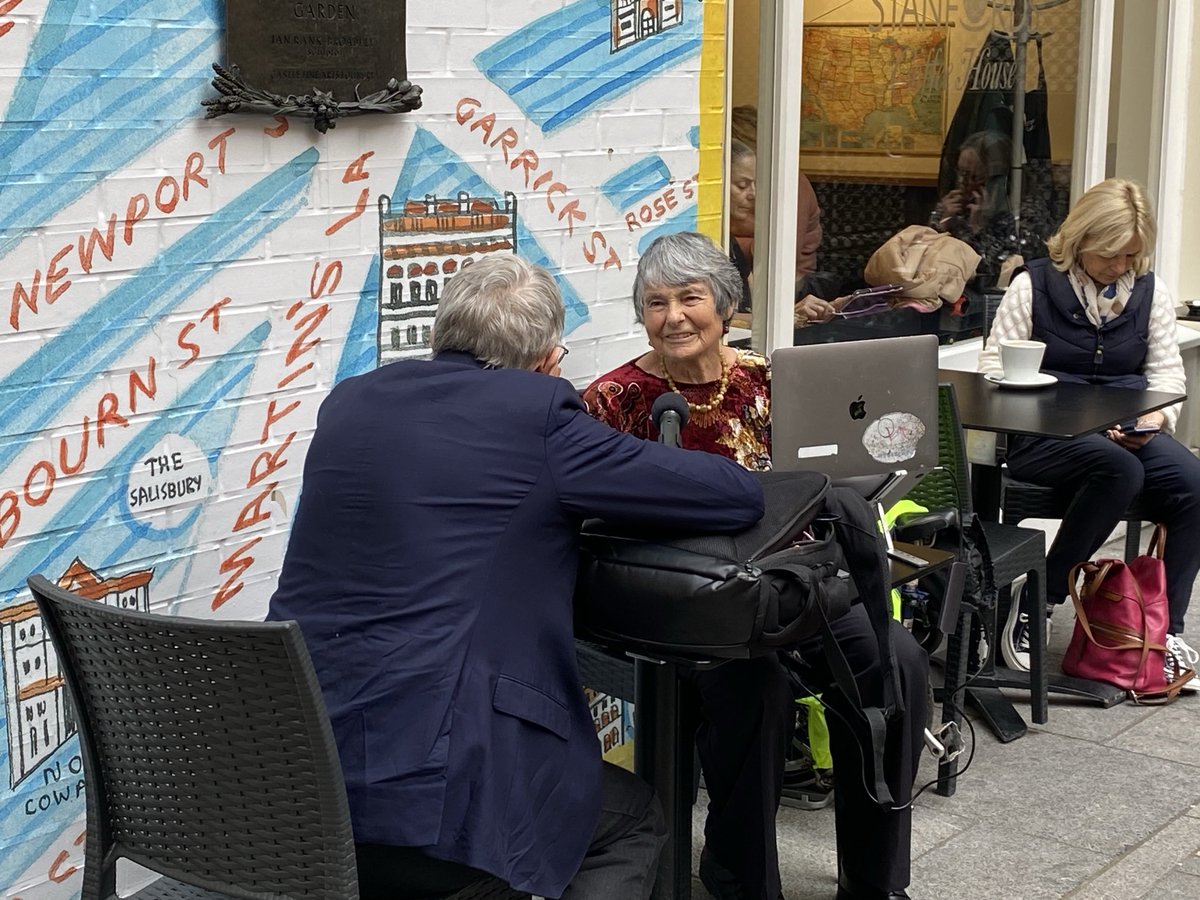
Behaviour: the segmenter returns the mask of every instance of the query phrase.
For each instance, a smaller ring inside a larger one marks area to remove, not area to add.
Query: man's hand
[[[936,217],[940,223],[955,217],[967,219],[974,225],[979,216],[983,198],[981,192],[977,191],[969,192],[956,188],[948,192],[939,202],[936,211]]]
[[[794,327],[798,328],[813,323],[822,323],[830,321],[835,316],[835,309],[832,304],[811,294],[795,302],[794,309]]]

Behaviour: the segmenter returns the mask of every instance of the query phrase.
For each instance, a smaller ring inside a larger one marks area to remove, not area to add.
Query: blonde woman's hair
[[[1139,277],[1149,271],[1156,241],[1157,227],[1154,212],[1142,186],[1132,180],[1111,178],[1092,187],[1075,203],[1058,230],[1047,242],[1050,259],[1058,270],[1065,272],[1086,252],[1109,256],[1117,255],[1135,237],[1140,247],[1132,269]]]

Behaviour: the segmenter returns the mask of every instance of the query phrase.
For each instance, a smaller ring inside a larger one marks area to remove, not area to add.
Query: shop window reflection
[[[873,253],[910,225],[963,240],[980,254],[979,266],[960,294],[927,311],[893,297],[894,308],[857,317],[840,315],[796,329],[797,344],[934,332],[944,344],[982,334],[986,292],[1005,282],[1016,262],[1046,255],[1044,242],[1066,215],[1071,175],[1080,38],[1080,0],[1056,4],[1031,3],[1028,33],[1015,28],[1013,4],[926,4],[924,11],[909,11],[914,6],[855,2],[839,5],[835,17],[824,3],[806,3],[803,55],[800,170],[810,184],[819,210],[820,241],[810,273],[797,272],[797,297],[812,295],[834,303],[867,284],[864,272]],[[757,96],[758,23],[744,0],[735,1],[732,107],[754,103]],[[1023,121],[1014,147],[1013,112],[1023,103]],[[1016,79],[1019,58],[1024,59],[1024,80]],[[1013,36],[1029,34],[1022,47]]]

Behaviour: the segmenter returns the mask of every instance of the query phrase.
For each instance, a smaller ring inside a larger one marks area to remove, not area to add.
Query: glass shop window
[[[944,344],[983,333],[986,297],[1004,284],[1019,261],[1045,256],[1045,242],[1065,217],[1069,202],[1079,56],[1081,0],[874,2],[870,0],[806,0],[804,7],[796,287],[798,299],[811,295],[834,305],[833,321],[808,324],[800,315],[796,344],[922,333],[936,333]],[[758,0],[734,0],[731,124],[733,172],[754,172],[758,50]],[[747,273],[753,261],[753,201],[730,174],[731,255]],[[907,270],[896,261],[911,257],[915,240],[939,248],[930,262]],[[855,290],[902,282],[903,289],[854,297]],[[948,234],[961,244],[936,239]]]

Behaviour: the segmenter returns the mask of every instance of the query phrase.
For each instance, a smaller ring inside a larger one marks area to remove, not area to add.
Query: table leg
[[[989,686],[999,688],[1010,688],[1030,691],[1032,718],[1034,722],[1044,724],[1047,720],[1046,694],[1058,693],[1090,700],[1104,708],[1109,708],[1127,699],[1127,693],[1122,689],[1105,683],[1072,677],[1059,673],[1047,673],[1044,666],[1038,667],[1039,655],[1031,653],[1031,671],[1027,672],[1008,669],[1004,666],[993,667],[987,679],[979,679]],[[1040,616],[1030,620],[1030,638],[1032,646],[1045,646],[1045,620]],[[1028,588],[1037,596],[1037,584],[1031,583]],[[1006,619],[998,610],[998,621]],[[1010,597],[1009,602],[1016,602],[1016,598]]]
[[[1092,701],[1103,708],[1109,708],[1127,700],[1127,692],[1121,688],[1101,682],[1082,679],[1061,674],[1047,674],[1046,679],[1048,692],[1052,694],[1057,693]],[[996,686],[1024,690],[1030,690],[1030,673],[1001,668],[996,671],[992,681]]]
[[[995,686],[983,685],[977,680],[966,692],[968,702],[976,709],[1001,743],[1006,743],[1021,737],[1027,733],[1027,725],[1007,698]]]
[[[1000,517],[1002,482],[1002,469],[1000,465],[988,465],[977,463],[971,466],[971,494],[975,511],[983,521],[998,522]]]
[[[680,696],[680,681],[676,666],[670,663],[656,663],[639,658],[635,660],[635,770],[656,790],[665,816],[668,840],[660,856],[652,900],[691,900],[691,824],[693,753],[691,741],[683,738],[689,733],[685,727],[686,712]]]
[[[967,700],[979,713],[1001,743],[1006,743],[1021,737],[1027,733],[1027,725],[1008,699],[996,687],[996,658],[999,652],[1000,628],[999,619],[1000,603],[994,603],[990,609],[982,610],[981,618],[986,617],[987,623],[980,622],[988,642],[988,654],[977,677],[973,679],[966,693]]]
[[[1105,683],[1076,678],[1060,674],[1050,674],[1037,666],[1033,672],[1012,670],[995,664],[999,638],[998,623],[1007,617],[999,615],[1001,604],[991,614],[993,618],[989,657],[980,673],[974,678],[966,692],[968,701],[980,714],[1000,742],[1006,743],[1027,734],[1027,725],[1008,699],[998,689],[1006,688],[1030,691],[1033,721],[1043,723],[1047,720],[1046,693],[1060,693],[1091,700],[1106,709],[1126,700],[1127,695],[1124,690]],[[1044,621],[1031,623],[1031,640],[1044,642]],[[1044,693],[1037,689],[1044,680]]]

